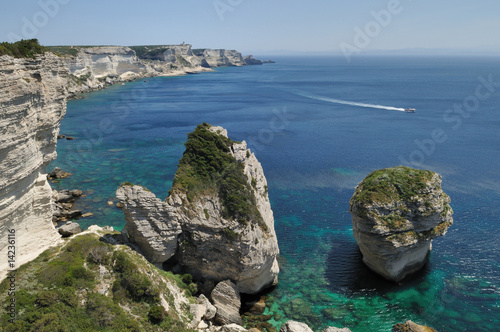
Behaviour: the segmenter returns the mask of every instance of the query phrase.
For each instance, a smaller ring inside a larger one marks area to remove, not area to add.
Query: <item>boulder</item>
[[[217,309],[215,317],[215,322],[221,325],[232,324],[242,325],[242,320],[239,314],[239,310],[241,306],[241,298],[236,285],[229,280],[218,283],[212,292],[211,297],[214,305]]]
[[[73,195],[72,196],[68,190],[63,190],[58,193],[55,201],[58,203],[71,203],[75,201],[75,197]]]
[[[67,223],[58,228],[58,232],[64,237],[68,237],[82,232],[82,229],[81,229],[79,224],[74,222],[67,222]]]
[[[350,332],[352,331],[348,328],[341,328],[333,327],[329,327],[325,329],[321,332]]]
[[[59,179],[64,178],[72,174],[67,172],[66,172],[61,169],[62,168],[56,167],[55,167],[53,171],[48,174],[48,178],[52,180],[53,179]]]
[[[236,324],[230,324],[222,326],[221,332],[247,332],[248,330],[241,326]]]
[[[201,294],[196,301],[197,304],[201,304],[205,306],[205,311],[203,315],[203,319],[210,320],[214,318],[216,314],[217,310],[217,308],[213,305],[212,304],[205,295]]]
[[[83,191],[78,189],[73,189],[75,190],[70,190],[69,192],[73,197],[77,198],[82,196],[83,195]]]
[[[371,269],[385,278],[397,282],[420,269],[426,264],[431,247],[432,239],[444,235],[453,222],[452,216],[453,212],[449,204],[450,199],[443,191],[441,187],[441,176],[431,171],[417,170],[402,166],[373,171],[356,187],[355,192],[350,201],[350,212],[352,216],[353,234],[363,256],[364,263]]]
[[[82,211],[80,210],[72,210],[68,211],[63,211],[63,218],[67,219],[65,220],[76,219],[82,216]]]
[[[307,324],[295,321],[289,320],[283,325],[279,331],[280,332],[313,332],[313,331]]]
[[[438,332],[434,329],[426,326],[420,325],[417,324],[409,320],[402,324],[397,324],[393,326],[392,332]]]

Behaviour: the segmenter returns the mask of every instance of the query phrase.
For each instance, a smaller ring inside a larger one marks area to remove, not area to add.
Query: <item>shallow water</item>
[[[167,196],[187,134],[202,122],[223,126],[234,140],[246,140],[262,164],[267,178],[281,254],[280,283],[267,299],[268,313],[273,315],[272,323],[279,328],[286,319],[305,321],[317,330],[328,325],[349,327],[354,331],[389,331],[393,324],[410,319],[442,331],[492,331],[500,324],[499,242],[500,160],[500,85],[471,112],[451,113],[454,104],[470,101],[480,83],[479,76],[500,83],[500,60],[491,58],[415,58],[359,57],[349,65],[341,58],[304,58],[284,57],[269,65],[219,69],[215,72],[181,77],[148,79],[87,94],[85,99],[69,101],[67,114],[61,125],[61,133],[76,137],[74,141],[58,140],[58,158],[51,166],[58,166],[74,174],[58,183],[55,188],[80,188],[87,193],[76,206],[95,215],[78,221],[85,227],[94,224],[124,227],[122,210],[107,206],[119,184],[125,181],[145,185],[163,199]],[[451,197],[455,223],[446,236],[434,241],[430,261],[423,271],[401,285],[394,285],[380,279],[364,266],[353,237],[348,205],[355,186],[372,170],[401,164],[433,170],[443,175],[443,189]],[[354,103],[401,108],[414,107],[418,112],[411,114],[389,109],[361,107]],[[331,100],[347,101],[354,105],[336,103]],[[430,141],[439,132],[439,143]]]

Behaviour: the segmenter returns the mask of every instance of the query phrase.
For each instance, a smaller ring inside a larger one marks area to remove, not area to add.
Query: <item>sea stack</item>
[[[450,198],[443,191],[441,187],[441,176],[434,172],[426,170],[419,170],[401,166],[373,171],[356,187],[355,192],[350,201],[350,212],[352,216],[353,234],[363,256],[364,263],[371,269],[385,278],[397,282],[422,268],[426,263],[431,249],[432,239],[444,235],[453,222],[452,216],[453,212],[449,204]]]
[[[117,196],[123,204],[127,222],[123,231],[131,241],[136,243],[149,260],[158,265],[166,261],[177,263],[187,272],[191,274],[198,280],[217,283],[226,280],[232,281],[240,293],[254,294],[268,287],[276,284],[279,270],[277,259],[279,251],[274,226],[274,220],[267,192],[267,184],[262,167],[253,153],[247,147],[245,142],[236,142],[229,139],[226,130],[220,127],[214,127],[205,123],[198,126],[187,138],[186,149],[180,162],[168,197],[163,202],[145,188],[127,183],[123,184],[117,191]]]

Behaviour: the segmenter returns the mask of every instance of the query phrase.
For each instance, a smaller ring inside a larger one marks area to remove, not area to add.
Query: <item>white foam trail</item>
[[[297,93],[301,96],[316,100],[340,104],[355,106],[370,108],[381,109],[399,111],[404,112],[405,110],[404,108],[400,108],[388,106],[371,104],[355,102],[347,101],[343,100],[324,97],[316,96],[301,93]]]

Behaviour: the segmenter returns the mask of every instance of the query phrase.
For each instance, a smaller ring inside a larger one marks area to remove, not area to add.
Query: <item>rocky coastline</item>
[[[262,61],[227,50],[194,50],[184,45],[138,48],[103,47],[93,48],[76,48],[76,53],[60,56],[48,53],[30,58],[0,57],[0,160],[0,234],[4,239],[14,229],[17,243],[16,267],[22,266],[23,273],[17,284],[35,294],[26,298],[27,308],[19,315],[38,313],[26,319],[35,328],[56,327],[86,319],[84,312],[92,319],[84,324],[98,324],[100,328],[134,329],[163,327],[174,331],[259,331],[255,328],[245,329],[240,312],[243,300],[241,294],[256,294],[277,284],[279,270],[277,259],[279,251],[265,177],[261,165],[245,143],[230,140],[225,129],[204,124],[188,138],[185,155],[187,159],[182,161],[168,197],[163,201],[141,186],[125,183],[116,191],[128,223],[122,234],[94,226],[82,233],[72,222],[72,202],[83,193],[78,190],[52,191],[47,176],[46,166],[56,158],[56,145],[60,122],[65,113],[67,98],[112,84],[145,77],[185,74],[206,71],[218,66],[260,65]],[[427,257],[432,239],[445,233],[452,222],[448,196],[441,191],[439,174],[431,173],[423,191],[428,196],[397,203],[365,204],[353,197],[351,204],[356,239],[368,257],[372,248],[366,238],[381,236],[394,247],[405,249],[419,245],[419,259]],[[201,138],[210,148],[214,163],[208,168],[195,158],[199,146],[192,143]],[[381,274],[398,281],[426,261],[411,264],[411,269],[393,270],[387,268]],[[379,222],[396,210],[406,220],[395,228]],[[284,332],[312,331],[306,324],[289,321],[280,329]],[[67,317],[67,323],[51,310],[56,304],[80,315]],[[54,225],[54,212],[65,220],[70,231],[57,231]],[[398,331],[420,331],[415,323],[398,324]],[[5,278],[9,267],[4,260],[0,265],[0,280]],[[206,182],[208,171],[221,175],[215,182]],[[167,267],[184,275],[172,274],[156,267]],[[7,245],[1,245],[0,254],[7,258]],[[329,326],[324,332],[349,330]],[[265,304],[256,304],[258,314],[262,314]],[[54,177],[65,176],[62,172],[55,171]],[[358,195],[363,192],[361,184],[356,190]],[[402,206],[411,211],[404,215]],[[40,307],[47,309],[43,313],[38,312]]]
[[[68,90],[71,98],[78,98],[79,94],[90,91],[98,90],[110,85],[149,77],[168,76],[176,76],[211,71],[216,67],[244,66],[249,65],[260,65],[273,62],[255,59],[252,55],[244,57],[241,53],[234,50],[216,49],[192,49],[192,45],[188,44],[178,45],[136,46],[127,47],[123,46],[53,46],[48,49],[58,54],[69,70]]]

